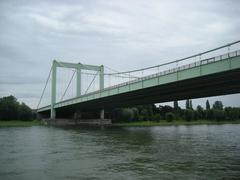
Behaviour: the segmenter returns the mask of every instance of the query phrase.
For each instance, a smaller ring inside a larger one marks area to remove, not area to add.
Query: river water
[[[39,179],[45,180],[48,179],[114,179],[124,180],[131,179],[194,179],[240,179],[240,125],[200,125],[198,126],[177,126],[155,127],[108,128],[103,129],[97,128],[68,128],[44,127],[39,126],[31,127],[8,127],[0,128],[0,179],[34,180]]]

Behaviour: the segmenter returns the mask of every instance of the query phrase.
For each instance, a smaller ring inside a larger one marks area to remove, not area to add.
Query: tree
[[[146,105],[142,105],[138,106],[137,107],[139,111],[139,115],[143,117],[143,118],[140,119],[144,119],[148,121],[152,119],[154,112],[155,111],[157,111],[157,108],[154,106],[156,105],[150,104]]]
[[[24,103],[22,103],[19,107],[19,119],[22,120],[32,120],[33,114],[32,115],[32,110]]]
[[[178,101],[174,101],[174,109],[175,111],[178,110],[179,106],[178,105]]]
[[[223,110],[217,109],[213,109],[213,114],[214,120],[221,121],[219,120],[224,120],[225,119],[224,112]]]
[[[32,120],[33,116],[32,110],[25,104],[24,103],[20,104],[14,96],[10,95],[10,96],[0,98],[0,120]]]
[[[193,109],[192,102],[192,100],[189,100],[189,109]]]
[[[4,97],[0,99],[0,119],[3,120],[16,120],[18,119],[19,111],[19,103],[18,103],[16,98],[15,97],[11,95],[11,96]]]
[[[153,117],[153,121],[158,121],[159,122],[162,118],[160,114],[158,113],[156,114],[154,114]]]
[[[211,109],[209,101],[207,99],[206,104],[206,110],[210,110]]]
[[[199,104],[196,109],[197,115],[197,119],[203,119],[204,117],[204,110]]]
[[[185,120],[189,121],[193,120],[194,116],[193,110],[191,109],[186,109],[184,114]]]
[[[166,113],[171,112],[175,111],[174,110],[171,106],[166,105],[164,106],[159,106],[159,111],[161,116],[164,117],[166,116]]]
[[[128,121],[132,121],[134,116],[134,115],[133,111],[129,108],[124,108],[122,112],[122,114],[123,120]]]
[[[133,114],[133,120],[139,120],[139,110],[135,107],[132,108]]]
[[[174,120],[175,119],[175,115],[171,112],[166,113],[166,117],[165,115],[166,120],[170,122]]]
[[[192,104],[192,100],[187,99],[186,102],[186,109],[193,109]]]
[[[213,105],[213,109],[218,110],[223,110],[223,103],[220,101],[215,101]]]
[[[190,109],[190,102],[188,98],[186,101],[186,109]]]
[[[205,114],[207,115],[205,115],[207,120],[211,120],[214,119],[213,112],[213,110],[212,109],[206,110]]]
[[[230,120],[236,120],[240,119],[240,108],[226,107],[224,108],[225,118],[225,119]]]

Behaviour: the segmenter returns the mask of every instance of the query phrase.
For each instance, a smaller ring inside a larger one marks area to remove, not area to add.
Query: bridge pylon
[[[77,73],[76,82],[76,97],[82,96],[81,95],[81,76],[82,70],[86,70],[97,71],[99,74],[99,84],[100,90],[104,89],[104,66],[102,65],[98,66],[94,65],[90,65],[79,63],[75,63],[61,62],[54,60],[53,61],[52,66],[52,70],[51,89],[51,113],[50,117],[51,119],[55,119],[56,115],[56,111],[54,105],[55,107],[56,101],[56,93],[57,89],[56,88],[57,72],[57,68],[59,67],[64,68],[68,68],[75,69]]]

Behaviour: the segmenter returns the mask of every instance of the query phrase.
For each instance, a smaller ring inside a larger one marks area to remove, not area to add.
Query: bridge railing
[[[156,73],[133,80],[123,83],[109,87],[102,89],[104,90],[108,90],[119,87],[133,83],[148,79],[150,79],[158,76],[162,76],[173,73],[184,70],[189,69],[203,65],[204,65],[216,62],[217,61],[225,60],[225,59],[233,57],[240,56],[240,50],[235,51],[231,52],[225,54],[213,57],[206,59],[205,59],[188,64],[184,65],[178,67],[165,70],[158,73]]]

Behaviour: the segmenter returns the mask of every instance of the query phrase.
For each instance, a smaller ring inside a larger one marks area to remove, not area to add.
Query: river
[[[109,179],[124,180],[145,179],[236,179],[240,178],[240,125],[197,125],[195,126],[181,126],[147,127],[109,128],[102,129],[98,128],[67,127],[63,128],[39,126],[31,127],[8,127],[0,128],[0,179],[35,180],[39,179],[43,180],[50,179],[101,179],[105,180]]]

